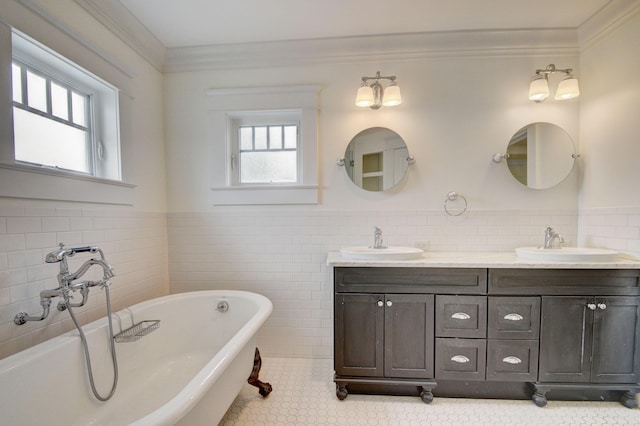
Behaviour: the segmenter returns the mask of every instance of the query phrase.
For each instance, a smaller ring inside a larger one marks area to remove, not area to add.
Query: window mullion
[[[21,75],[22,95],[21,104],[27,106],[28,94],[27,75],[27,71],[26,67],[19,63]]]
[[[53,116],[52,105],[51,83],[51,81],[47,76],[45,79],[45,91],[47,115],[51,117]]]

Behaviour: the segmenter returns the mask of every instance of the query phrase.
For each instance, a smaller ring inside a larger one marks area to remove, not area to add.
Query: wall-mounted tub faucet
[[[562,235],[555,232],[552,227],[547,227],[545,231],[545,236],[544,249],[550,249],[554,248],[553,244],[555,240],[558,240],[559,245],[558,246],[559,249],[561,243],[562,245],[565,241]]]
[[[48,316],[52,298],[57,297],[61,297],[65,300],[60,301],[57,307],[61,312],[68,307],[79,307],[84,305],[88,299],[89,288],[96,286],[104,286],[108,285],[108,280],[115,276],[113,269],[106,261],[103,253],[101,249],[95,246],[80,247],[72,248],[65,248],[64,244],[60,243],[59,248],[47,254],[45,258],[45,262],[50,263],[60,263],[60,271],[57,277],[59,285],[57,289],[47,289],[40,292],[41,305],[43,309],[41,316],[32,316],[25,312],[18,313],[14,318],[14,324],[21,325],[29,321],[39,321],[43,320]],[[76,272],[70,273],[68,267],[67,258],[83,252],[96,253],[100,254],[100,259],[92,258],[86,261],[80,266]],[[92,265],[99,265],[103,270],[103,276],[102,280],[94,281],[85,281],[73,283],[88,271]],[[71,303],[71,293],[79,290],[83,299],[77,303]]]

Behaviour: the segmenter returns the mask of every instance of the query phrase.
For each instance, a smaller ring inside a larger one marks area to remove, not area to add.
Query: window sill
[[[317,204],[318,194],[318,186],[304,185],[245,185],[241,186],[211,187],[211,199],[213,205],[284,205],[307,204]]]
[[[135,185],[119,181],[91,176],[50,168],[16,164],[0,163],[0,196],[6,197],[85,202],[109,204],[132,205],[134,200],[134,191]]]

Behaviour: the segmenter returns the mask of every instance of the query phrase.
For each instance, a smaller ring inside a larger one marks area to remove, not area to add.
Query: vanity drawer
[[[488,337],[495,339],[538,339],[540,326],[540,297],[492,297],[488,297]]]
[[[334,273],[334,286],[336,292],[389,293],[423,293],[486,294],[487,286],[487,269],[469,268],[433,268],[411,267],[336,267]]]
[[[435,373],[436,379],[467,380],[485,380],[486,351],[486,340],[482,339],[466,339],[444,338],[436,338],[436,363]]]
[[[486,379],[498,381],[536,381],[538,370],[538,350],[539,342],[536,340],[497,340],[489,339],[487,346],[487,362]]]
[[[464,296],[436,295],[436,310],[435,333],[436,337],[482,338],[486,338],[487,312],[487,296]]]

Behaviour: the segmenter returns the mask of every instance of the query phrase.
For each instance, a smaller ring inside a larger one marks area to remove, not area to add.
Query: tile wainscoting
[[[167,265],[167,230],[165,213],[134,212],[126,209],[107,209],[37,208],[9,206],[0,206],[0,359],[70,330],[73,326],[68,313],[56,311],[57,300],[53,301],[49,317],[41,322],[29,322],[21,326],[14,325],[13,318],[19,311],[26,311],[33,315],[39,315],[42,311],[39,295],[40,290],[57,287],[58,264],[44,264],[45,255],[62,241],[68,246],[99,245],[117,275],[111,280],[112,307],[115,311],[147,299],[168,294],[169,288]],[[82,325],[106,315],[104,292],[96,287],[91,290],[88,303],[75,311]],[[70,271],[74,270],[89,256],[80,254],[69,260]],[[93,268],[85,277],[96,279],[101,277],[99,268]]]

